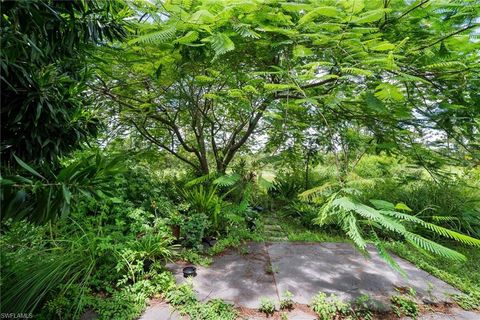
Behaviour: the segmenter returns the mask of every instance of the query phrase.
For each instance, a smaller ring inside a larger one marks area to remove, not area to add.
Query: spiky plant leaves
[[[387,201],[376,199],[370,199],[369,202],[373,204],[376,209],[395,210],[395,205],[392,203]]]
[[[1,309],[6,312],[21,313],[26,313],[33,312],[52,290],[61,286],[61,294],[67,291],[77,283],[80,283],[79,289],[79,293],[74,301],[74,316],[78,316],[82,306],[81,300],[87,292],[87,284],[93,273],[96,261],[93,252],[83,246],[83,242],[72,242],[69,250],[61,250],[57,247],[53,250],[42,251],[37,262],[28,265],[26,270],[18,270],[22,275],[16,284],[2,291]]]
[[[425,238],[417,234],[412,233],[408,232],[404,234],[406,240],[413,245],[435,254],[441,256],[454,260],[465,261],[466,257],[454,250],[450,249],[435,242],[431,240]]]
[[[375,96],[379,99],[383,101],[400,101],[404,99],[404,96],[400,89],[396,86],[392,84],[388,83],[381,83],[383,84],[379,84],[376,88]]]
[[[313,201],[314,200],[320,196],[325,194],[326,191],[333,189],[338,187],[338,183],[334,182],[328,182],[319,186],[306,190],[299,194],[299,198],[303,199],[304,200],[309,200]]]
[[[344,217],[345,223],[343,224],[344,230],[349,237],[354,243],[360,251],[365,252],[366,252],[366,248],[367,244],[362,234],[362,232],[360,228],[359,228],[357,224],[358,222],[356,218],[353,214],[349,214],[345,219]]]
[[[373,232],[372,235],[375,247],[376,247],[378,252],[379,256],[387,262],[392,268],[400,273],[403,277],[407,277],[406,271],[402,269],[397,262],[390,254],[385,247],[383,243],[379,238],[375,232]]]
[[[233,29],[240,35],[245,38],[259,39],[262,36],[256,32],[252,30],[250,25],[244,24],[237,24],[233,26]]]
[[[5,177],[0,180],[1,190],[0,194],[2,214],[2,219],[15,219],[19,220],[27,218],[34,222],[41,223],[53,220],[60,216],[66,217],[81,195],[91,198],[97,198],[110,193],[114,188],[110,180],[125,169],[122,164],[123,156],[117,156],[107,159],[99,154],[94,155],[78,160],[63,168],[55,175],[51,174],[48,179],[22,161],[18,163],[27,171],[23,174],[29,178],[18,175]]]

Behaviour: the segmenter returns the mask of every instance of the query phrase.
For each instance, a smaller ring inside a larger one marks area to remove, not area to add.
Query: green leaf
[[[345,8],[348,13],[352,13],[355,14],[362,11],[364,9],[365,5],[364,0],[341,0],[340,2],[344,8]]]
[[[400,101],[404,100],[404,96],[400,89],[396,86],[392,84],[388,83],[382,83],[376,87],[375,97],[383,101]]]
[[[199,36],[199,33],[196,31],[190,31],[181,37],[176,40],[175,39],[175,43],[185,44],[189,44],[197,40]]]
[[[275,92],[276,91],[282,91],[290,89],[297,89],[297,86],[293,84],[281,84],[265,83],[264,86],[265,89],[269,91]]]
[[[215,18],[215,16],[207,10],[203,9],[198,11],[193,14],[192,15],[189,20],[190,21],[197,24],[208,24],[214,22]]]
[[[392,44],[386,41],[379,44],[377,44],[369,48],[373,51],[389,51],[395,48],[395,45]]]
[[[358,68],[350,67],[344,67],[346,68],[341,68],[341,70],[343,73],[357,75],[369,76],[373,76],[373,72],[372,71]]]
[[[323,6],[315,9],[307,13],[301,18],[299,19],[298,24],[301,25],[312,21],[316,19],[317,17],[322,16],[337,18],[341,16],[341,12],[335,7],[327,6]]]
[[[64,199],[67,205],[71,204],[70,203],[71,197],[72,196],[71,192],[67,189],[66,185],[63,184],[62,187],[62,191]]]
[[[239,174],[233,173],[235,174],[223,175],[214,180],[213,183],[214,184],[224,187],[228,187],[232,186],[240,180],[241,176]]]
[[[392,203],[387,201],[375,199],[370,199],[369,202],[373,204],[375,208],[379,209],[380,210],[393,210],[395,209],[395,205]]]
[[[400,210],[411,212],[413,211],[412,209],[408,207],[405,203],[400,202],[395,205],[395,209]]]
[[[366,12],[355,19],[351,22],[358,24],[361,24],[375,22],[383,18],[385,13],[392,11],[389,9],[377,9],[379,10],[374,10]]]
[[[19,158],[15,155],[13,155],[18,164],[23,168],[35,176],[36,176],[44,180],[47,180],[43,176],[32,168]]]
[[[294,57],[304,57],[309,56],[313,54],[313,51],[309,48],[306,47],[302,45],[298,45],[294,47],[293,52]]]

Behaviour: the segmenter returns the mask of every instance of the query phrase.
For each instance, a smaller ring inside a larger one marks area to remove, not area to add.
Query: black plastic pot
[[[196,272],[196,268],[193,266],[188,266],[184,268],[183,269],[183,275],[185,278],[190,277],[195,277],[197,275]]]

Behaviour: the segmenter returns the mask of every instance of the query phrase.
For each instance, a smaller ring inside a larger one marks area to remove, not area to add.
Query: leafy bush
[[[205,229],[209,226],[207,216],[203,213],[198,213],[192,211],[186,219],[181,226],[180,230],[184,245],[190,248],[195,247],[201,244],[203,238],[205,233]]]
[[[222,300],[218,299],[213,299],[204,304],[199,303],[194,306],[185,308],[185,313],[193,320],[234,320],[238,318],[238,313],[231,304],[226,303]]]
[[[259,311],[264,313],[268,315],[273,314],[275,311],[275,303],[272,299],[264,297],[263,296],[260,300],[260,302]]]
[[[450,284],[464,292],[465,293],[453,298],[463,307],[475,309],[480,307],[480,274],[478,271],[478,266],[480,262],[480,251],[476,248],[470,248],[458,245],[454,248],[469,258],[466,262],[456,261],[441,257],[433,256],[417,251],[413,251],[405,244],[397,242],[386,243],[386,247],[397,255],[411,262],[420,268]]]
[[[121,308],[143,310],[145,303],[135,296],[143,296],[143,300],[153,294],[150,283],[145,282],[147,278],[158,280],[155,288],[160,290],[157,272],[161,272],[165,261],[173,256],[172,239],[164,221],[141,209],[132,208],[129,203],[118,204],[107,198],[100,202],[87,199],[80,202],[79,211],[73,212],[69,220],[62,220],[43,226],[35,226],[22,221],[17,222],[5,221],[2,225],[1,249],[2,255],[2,309],[11,312],[32,312],[61,317],[75,317],[88,307],[96,309],[101,314],[103,306],[108,309],[120,301],[124,302]],[[101,303],[96,306],[97,296],[102,297]],[[130,294],[127,290],[135,290],[136,294]]]
[[[377,308],[377,306],[375,302],[371,299],[369,295],[365,294],[361,295],[355,299],[352,305],[352,312],[355,318],[366,320],[371,320],[373,319],[373,315],[372,310],[378,309]]]
[[[480,194],[477,186],[467,185],[468,181],[452,182],[442,181],[439,183],[434,183],[427,181],[424,182],[411,184],[400,192],[399,198],[409,204],[410,207],[417,212],[421,212],[422,219],[450,228],[459,232],[463,232],[475,237],[480,237]]]
[[[46,243],[43,250],[38,247],[28,251],[30,258],[28,264],[16,263],[7,269],[2,267],[2,296],[1,307],[2,311],[15,313],[28,312],[34,312],[54,290],[59,290],[60,296],[78,283],[78,294],[73,301],[75,306],[74,314],[78,314],[84,305],[83,301],[88,291],[88,285],[97,261],[94,247],[85,245],[85,240],[80,238],[65,241],[64,246],[57,246],[53,243],[53,248],[48,248]],[[19,252],[10,251],[5,255],[10,259],[21,259],[20,255],[16,256]]]
[[[166,293],[165,297],[168,302],[174,306],[181,306],[186,307],[191,306],[197,303],[197,299],[191,281],[188,281],[170,290]]]
[[[289,290],[285,291],[280,302],[280,309],[285,310],[283,309],[287,309],[289,310],[293,308],[293,303],[294,305],[293,299],[293,295]]]
[[[313,219],[317,216],[319,210],[318,206],[312,203],[308,203],[303,201],[293,201],[284,207],[282,211],[285,215],[294,219],[298,221],[303,225],[307,227],[312,227],[312,223]]]
[[[111,297],[105,298],[95,297],[89,306],[98,314],[100,319],[111,319],[128,320],[138,318],[144,310],[148,302],[148,298],[160,292],[165,292],[171,288],[176,283],[170,272],[163,272],[161,273],[152,273],[149,278],[141,280],[133,284],[123,287],[119,290],[114,292]]]
[[[320,320],[327,320],[334,319],[337,314],[348,314],[349,306],[334,295],[332,294],[329,296],[322,292],[320,292],[312,299],[311,306],[314,312],[316,312]]]
[[[419,312],[419,308],[417,303],[412,296],[400,295],[395,295],[391,297],[392,307],[393,312],[399,317],[404,316],[411,317],[415,319]]]
[[[268,192],[270,196],[278,201],[282,204],[287,203],[297,198],[298,193],[304,189],[304,183],[299,175],[292,174],[283,173],[276,176],[272,186]]]

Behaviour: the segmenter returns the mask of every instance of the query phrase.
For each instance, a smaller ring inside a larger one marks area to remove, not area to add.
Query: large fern
[[[383,234],[388,233],[400,237],[418,249],[427,251],[450,259],[462,261],[466,259],[463,255],[436,242],[426,238],[412,231],[412,226],[419,226],[443,237],[449,238],[467,245],[480,247],[480,240],[424,221],[416,216],[399,211],[399,210],[408,211],[408,207],[403,204],[395,205],[386,201],[376,200],[371,200],[373,207],[359,202],[356,198],[354,188],[345,188],[335,192],[325,199],[325,198],[318,194],[332,188],[332,184],[325,187],[318,187],[304,192],[302,196],[310,200],[321,198],[324,204],[313,222],[318,225],[336,224],[342,229],[360,251],[368,255],[367,242],[372,241],[382,258],[393,267],[399,271],[399,268],[395,261],[382,246],[380,239],[379,232]],[[364,236],[368,233],[368,237]]]

